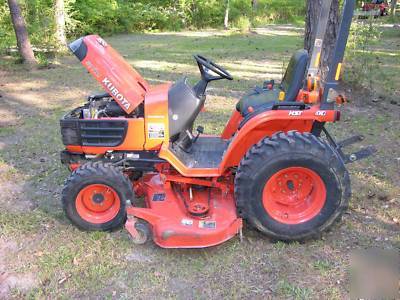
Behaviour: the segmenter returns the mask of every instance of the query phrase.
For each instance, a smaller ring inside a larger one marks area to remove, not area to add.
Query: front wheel
[[[329,144],[309,133],[289,132],[288,134],[280,133],[263,140],[251,148],[241,162],[235,180],[235,196],[239,213],[260,231],[274,238],[287,241],[294,240],[303,240],[317,236],[332,225],[339,218],[347,207],[350,196],[350,181],[348,173],[342,161],[337,153]]]
[[[99,162],[90,162],[83,165],[74,171],[67,180],[62,193],[62,201],[64,210],[68,218],[78,227],[84,230],[98,230],[103,231],[112,230],[122,226],[126,219],[126,202],[133,202],[134,195],[132,186],[127,177],[119,170],[110,164]]]

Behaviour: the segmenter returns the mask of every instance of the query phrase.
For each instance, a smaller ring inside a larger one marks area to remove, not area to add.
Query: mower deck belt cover
[[[68,46],[71,50],[78,58],[85,67],[114,99],[127,114],[131,113],[144,101],[145,93],[149,90],[150,86],[146,80],[126,61],[123,57],[100,37],[96,35],[88,35],[73,42]]]

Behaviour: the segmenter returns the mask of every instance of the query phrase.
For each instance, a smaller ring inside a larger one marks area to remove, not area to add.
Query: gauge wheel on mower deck
[[[66,181],[62,194],[62,201],[64,210],[68,218],[80,229],[92,231],[106,231],[115,229],[122,226],[126,219],[126,204],[128,200],[133,202],[134,195],[132,186],[127,177],[119,170],[110,164],[106,164],[101,162],[89,162],[75,170]]]
[[[325,141],[309,133],[301,133],[293,131],[286,134],[278,133],[270,138],[266,138],[251,148],[240,163],[235,179],[235,194],[239,214],[263,233],[275,239],[287,241],[297,241],[319,237],[321,233],[329,228],[335,221],[339,219],[347,207],[351,192],[349,175],[337,152]]]

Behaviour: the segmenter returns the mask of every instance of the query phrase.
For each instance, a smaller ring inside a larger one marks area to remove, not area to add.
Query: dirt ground
[[[400,81],[395,77],[388,92],[377,78],[371,77],[377,88],[373,91],[354,85],[343,85],[351,100],[342,110],[342,121],[329,127],[338,140],[358,132],[367,137],[361,145],[374,144],[379,151],[375,156],[350,166],[353,194],[350,207],[344,218],[319,240],[288,244],[269,240],[251,228],[245,228],[243,243],[237,237],[219,246],[200,250],[165,250],[153,245],[137,246],[131,243],[125,230],[109,233],[90,233],[79,231],[66,218],[60,205],[60,194],[64,180],[69,173],[59,160],[59,153],[63,148],[60,138],[58,120],[69,110],[85,101],[86,96],[101,89],[73,56],[68,55],[57,59],[49,66],[29,72],[17,65],[13,65],[11,57],[1,57],[0,74],[0,298],[28,298],[151,299],[155,298],[200,299],[240,298],[251,299],[345,299],[349,297],[349,255],[352,250],[375,247],[398,250],[400,245]],[[207,133],[215,134],[221,131],[237,99],[252,87],[266,79],[281,79],[283,62],[287,62],[292,52],[302,46],[301,29],[290,26],[272,26],[247,35],[215,31],[125,35],[116,36],[106,39],[152,83],[175,80],[186,74],[193,83],[198,77],[198,72],[191,55],[197,53],[209,56],[232,71],[236,81],[212,83],[205,111],[197,122],[204,125]],[[381,72],[400,73],[400,36],[388,29],[388,33],[377,47],[376,52],[382,59],[377,63]]]

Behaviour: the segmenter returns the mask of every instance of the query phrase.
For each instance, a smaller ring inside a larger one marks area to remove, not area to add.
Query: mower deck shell
[[[209,202],[209,210],[207,214],[203,216],[197,216],[191,215],[185,205],[185,200],[182,198],[187,198],[187,194],[178,192],[174,187],[174,183],[162,180],[162,175],[154,173],[145,176],[139,188],[144,195],[147,208],[131,207],[127,209],[128,220],[125,226],[129,229],[135,224],[131,221],[132,217],[146,220],[152,227],[153,239],[156,244],[164,248],[202,248],[220,244],[230,239],[239,233],[242,227],[242,219],[237,216],[235,203],[232,190],[223,192],[217,188],[206,188],[197,190],[193,190],[193,198],[197,202]]]

